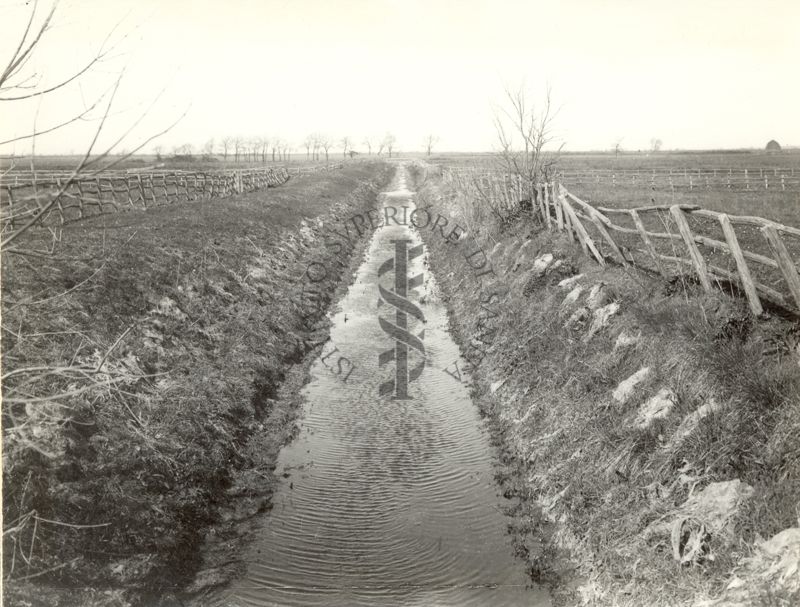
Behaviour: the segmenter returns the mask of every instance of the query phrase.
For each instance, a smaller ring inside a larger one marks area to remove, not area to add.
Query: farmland
[[[772,301],[795,310],[800,306],[800,293],[795,285],[792,268],[782,275],[775,257],[784,254],[772,251],[776,236],[768,238],[759,228],[770,222],[775,229],[789,233],[778,247],[785,247],[786,264],[800,260],[800,241],[797,229],[800,201],[800,170],[794,166],[800,156],[796,154],[707,154],[594,155],[565,155],[550,171],[550,185],[533,184],[505,173],[500,157],[441,159],[443,173],[469,190],[468,196],[481,198],[489,208],[507,208],[515,206],[514,199],[534,198],[543,211],[549,204],[553,225],[562,226],[561,200],[566,195],[576,206],[577,216],[584,219],[585,228],[599,248],[595,254],[615,256],[619,262],[655,271],[666,277],[683,277],[687,260],[682,256],[683,246],[671,207],[679,206],[688,230],[692,230],[699,246],[694,263],[704,265],[696,271],[707,286],[705,263],[712,264],[718,285],[729,290],[738,282],[750,291],[754,311],[760,312],[761,304],[755,294],[756,289]],[[749,269],[732,254],[725,242],[735,237],[734,249],[744,249],[744,256],[751,260]],[[724,227],[728,215],[737,226],[735,230]],[[733,169],[731,163],[723,164],[728,157],[738,158]],[[546,212],[542,217],[550,228],[551,220]],[[793,291],[789,298],[784,280]],[[603,228],[602,223],[614,233],[614,238]],[[756,277],[755,287],[750,287],[752,276]]]
[[[753,151],[733,152],[723,153],[715,152],[677,153],[630,153],[564,154],[559,157],[557,171],[563,174],[563,182],[585,200],[597,205],[623,208],[651,204],[695,204],[708,209],[732,214],[757,215],[780,222],[800,224],[800,152],[773,154]],[[478,172],[503,170],[497,155],[436,155],[432,160],[437,165],[468,169]],[[790,177],[792,183],[785,189],[781,189],[780,178],[775,175],[775,170]],[[738,177],[729,188],[726,175],[732,168]],[[699,171],[701,175],[689,189],[688,176]],[[751,182],[749,190],[744,183],[743,170],[747,168]],[[763,188],[763,172],[772,180],[771,188]],[[649,183],[654,170],[659,177],[654,190]],[[674,175],[674,188],[670,187],[668,178],[671,170]],[[715,174],[706,183],[705,174]]]

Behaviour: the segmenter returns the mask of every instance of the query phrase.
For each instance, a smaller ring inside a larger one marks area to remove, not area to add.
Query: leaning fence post
[[[659,273],[662,277],[667,278],[668,276],[662,265],[658,254],[648,234],[638,213],[635,209],[630,209],[629,212],[637,230],[644,244],[646,249],[654,261],[654,263]]]
[[[560,198],[563,197],[563,186],[559,183],[553,182],[551,185],[556,213],[557,226],[559,231],[564,231],[564,225],[563,206],[560,201]]]
[[[738,239],[727,214],[720,214],[719,220],[726,240],[737,267],[741,282],[748,300],[751,310],[755,316],[762,315],[763,309],[755,285],[738,242]]]
[[[693,235],[683,212],[678,204],[670,207],[670,212],[675,220],[681,235],[687,247],[692,262],[701,284],[705,291],[711,291],[712,287],[709,277],[706,263],[695,242]]]
[[[606,228],[599,212],[600,211],[596,211],[590,214],[592,222],[594,223],[598,231],[603,238],[609,245],[618,261],[624,266],[628,265],[628,261]]]
[[[541,197],[546,216],[546,221],[548,230],[552,231],[553,223],[551,219],[550,208],[550,200],[549,193],[547,187],[547,183],[538,185],[538,190]]]
[[[569,215],[576,233],[583,249],[584,253],[588,256],[590,251],[600,265],[605,266],[606,262],[595,245],[591,237],[586,230],[569,202],[564,197],[563,201],[565,210]]]
[[[760,229],[773,252],[786,282],[798,308],[800,308],[800,277],[798,274],[797,269],[776,228],[771,225],[766,225]]]
[[[566,203],[566,198],[566,196],[559,197],[559,204],[561,205],[564,216],[565,230],[571,242],[577,240],[577,235],[575,230],[573,227],[571,218],[566,209],[567,201]]]

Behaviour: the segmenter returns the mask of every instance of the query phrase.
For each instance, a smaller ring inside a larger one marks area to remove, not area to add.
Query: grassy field
[[[666,167],[675,169],[694,168],[701,166],[720,169],[737,168],[763,168],[786,167],[800,169],[800,150],[788,150],[781,153],[768,153],[758,150],[730,150],[726,151],[664,151],[656,153],[642,152],[623,152],[616,155],[612,152],[562,152],[559,157],[559,165],[567,170],[588,169],[645,169],[657,167]],[[496,155],[488,152],[480,154],[434,154],[425,160],[438,164],[484,167],[493,164]]]
[[[756,216],[794,227],[800,227],[800,189],[796,181],[783,191],[775,180],[771,189],[760,188],[756,176],[761,169],[782,169],[788,174],[793,170],[800,176],[800,153],[794,151],[777,154],[758,152],[730,152],[634,154],[566,154],[561,157],[559,169],[570,175],[568,190],[592,206],[624,209],[655,205],[685,204],[732,215]],[[774,255],[764,237],[755,225],[736,225],[735,230],[742,249],[770,258]],[[652,270],[656,268],[637,235],[612,232],[617,243],[639,266]],[[444,166],[471,167],[485,171],[498,166],[496,158],[489,155],[475,156],[440,156],[435,160]],[[777,269],[750,262],[750,270],[757,280],[776,291],[785,292],[784,278]],[[694,233],[720,241],[725,240],[720,224],[716,220],[689,215],[688,220]],[[640,215],[647,231],[679,233],[675,224],[667,211]],[[700,244],[701,251],[708,262],[729,272],[737,272],[733,256]],[[754,174],[752,188],[748,190],[741,186],[727,188],[722,169],[740,170],[746,167]],[[698,179],[692,190],[682,181],[684,169],[690,171],[718,169],[721,173],[717,181]],[[658,253],[675,257],[685,255],[681,241],[653,240]],[[643,171],[636,184],[620,177],[614,184],[608,172],[597,178],[591,171],[613,171],[618,170]],[[648,179],[648,171],[655,167],[662,173],[673,170],[680,185],[674,188],[663,178],[652,187]],[[787,234],[783,240],[796,264],[800,264],[800,239]],[[590,221],[586,226],[605,256],[612,253]],[[635,229],[634,221],[626,215],[608,215],[613,221],[624,228]],[[664,270],[679,278],[688,272],[685,266],[671,263]],[[735,291],[737,286],[721,281],[720,287]]]
[[[300,177],[282,186],[230,198],[184,203],[99,216],[65,226],[54,255],[3,255],[2,340],[4,372],[43,367],[56,371],[7,376],[3,391],[19,398],[3,405],[5,605],[90,605],[167,604],[194,576],[201,564],[203,541],[211,527],[226,519],[235,531],[225,542],[236,542],[236,528],[252,514],[268,507],[272,468],[280,446],[291,434],[294,411],[279,405],[276,395],[287,371],[326,338],[324,314],[356,242],[338,244],[342,262],[332,264],[335,240],[324,230],[343,218],[370,207],[391,170],[384,165],[359,163],[345,169]],[[305,269],[313,260],[328,265],[329,273],[317,285],[319,298],[309,311],[299,304]],[[28,250],[49,244],[49,232],[32,230],[19,246]],[[56,393],[64,393],[55,403],[35,400]],[[123,377],[123,382],[104,386],[103,379]],[[81,373],[62,370],[79,365]]]
[[[297,167],[325,165],[324,157],[320,160],[307,159],[305,153],[294,153],[284,161],[277,159],[273,162],[269,154],[266,162],[258,161],[244,161],[234,162],[232,154],[225,160],[220,156],[207,157],[197,154],[193,159],[177,158],[166,155],[159,159],[154,155],[139,154],[126,158],[110,156],[102,164],[115,163],[114,170],[133,170],[156,166],[160,170],[192,170],[196,171],[229,169],[277,166]],[[82,158],[77,156],[36,156],[35,165],[37,171],[66,171],[74,169]],[[30,171],[31,157],[21,156],[13,158],[0,158],[0,175],[9,170]],[[329,159],[330,163],[345,162],[341,155],[332,154]],[[347,158],[348,162],[360,162]]]
[[[567,187],[584,200],[598,206],[625,208],[655,204],[694,204],[708,209],[731,214],[754,215],[795,226],[800,228],[800,188],[783,191],[776,187],[770,190],[759,189],[727,188],[722,181],[706,189],[703,183],[691,190],[681,187],[673,190],[662,183],[652,190],[644,177],[637,186],[621,181],[614,186],[608,178],[597,181],[587,175],[582,182],[572,183]],[[672,169],[678,172],[684,170],[741,168],[762,169],[786,168],[800,174],[800,152],[787,152],[779,154],[769,154],[762,152],[736,152],[724,153],[706,152],[682,153],[639,154],[627,153],[616,156],[612,153],[582,154],[565,154],[560,157],[558,168],[563,171],[620,170]],[[469,167],[484,171],[499,167],[497,157],[492,155],[465,155],[433,156],[431,162],[444,166]]]

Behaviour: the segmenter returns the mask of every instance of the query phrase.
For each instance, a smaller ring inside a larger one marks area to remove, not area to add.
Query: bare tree
[[[191,158],[193,155],[193,147],[191,143],[185,143],[184,145],[178,146],[174,148],[174,156],[183,156]]]
[[[619,154],[622,150],[622,144],[623,138],[621,137],[616,139],[613,145],[613,149],[615,156],[618,156]]]
[[[348,136],[344,136],[341,140],[341,144],[343,153],[343,157],[346,158],[348,152],[351,148],[351,140]]]
[[[306,150],[306,155],[307,161],[311,156],[311,151],[314,146],[314,142],[315,140],[313,135],[309,135],[303,140],[303,145]]]
[[[320,147],[324,150],[326,164],[329,160],[329,151],[333,144],[331,139],[327,136],[321,136],[319,142]]]
[[[657,138],[652,138],[650,141],[650,148],[653,153],[657,153],[661,150],[663,143],[661,139]]]
[[[156,155],[156,160],[159,161],[162,159],[162,155],[163,147],[162,145],[158,145],[153,148],[153,150]]]
[[[555,143],[553,132],[553,124],[557,113],[552,106],[551,90],[548,86],[542,105],[538,108],[529,102],[527,93],[521,88],[515,91],[505,89],[505,103],[503,107],[495,110],[494,120],[496,133],[500,147],[499,160],[502,168],[505,172],[521,176],[527,184],[549,179],[554,171],[559,158],[561,146],[554,150],[546,150],[548,146]]]
[[[0,247],[4,261],[11,259],[25,260],[18,271],[28,267],[36,273],[43,257],[57,257],[71,282],[89,263],[96,266],[90,274],[66,290],[58,284],[47,285],[55,291],[42,298],[38,293],[9,305],[4,292],[2,329],[31,346],[32,359],[10,357],[4,347],[2,369],[4,473],[31,459],[41,459],[42,467],[60,466],[58,445],[69,434],[61,434],[77,419],[88,426],[96,425],[90,414],[84,415],[81,402],[98,403],[98,408],[121,415],[122,386],[129,388],[144,376],[133,371],[111,356],[134,326],[127,329],[109,346],[100,346],[92,356],[87,356],[83,340],[73,353],[42,339],[40,319],[49,314],[57,314],[69,293],[92,282],[109,263],[114,253],[104,251],[96,257],[69,257],[56,250],[62,234],[48,220],[52,213],[74,202],[74,185],[114,168],[170,130],[182,116],[167,127],[133,144],[128,141],[158,97],[120,133],[109,134],[113,105],[123,77],[119,72],[105,92],[70,111],[69,99],[58,98],[58,92],[70,84],[84,92],[84,76],[95,83],[113,68],[104,65],[105,70],[95,70],[114,47],[108,44],[114,30],[106,37],[96,55],[64,74],[52,73],[50,83],[36,69],[35,65],[56,65],[40,55],[47,46],[48,33],[53,27],[58,1],[41,15],[37,1],[25,3],[30,11],[26,26],[7,48],[13,49],[8,62],[0,73],[0,103],[48,100],[55,96],[61,110],[71,117],[56,123],[32,127],[28,133],[0,142],[0,146],[24,140],[30,143],[31,186],[0,214]],[[31,558],[35,551],[60,557],[59,551],[76,540],[75,529],[106,526],[106,520],[97,525],[78,525],[62,520],[64,500],[32,486],[48,479],[45,475],[22,488],[14,486],[15,500],[3,500],[3,520],[14,520],[13,541],[6,543],[10,529],[4,529],[4,551],[11,551],[9,570],[4,571],[4,580],[34,578],[53,571]],[[85,143],[84,152],[69,173],[53,188],[42,188],[36,176],[36,139],[79,121],[96,123]],[[23,237],[35,228],[53,238],[49,250],[35,249],[39,234],[29,241]],[[65,333],[85,334],[92,331],[92,319],[86,319],[86,326],[69,327]],[[22,536],[29,538],[29,551],[22,551]],[[110,142],[102,148],[98,142],[107,135]],[[160,158],[163,146],[156,145],[153,149]],[[18,573],[24,561],[28,575]],[[68,60],[71,49],[61,50]],[[52,525],[45,535],[42,524]],[[25,317],[27,328],[18,320]]]
[[[232,139],[234,155],[234,161],[238,163],[240,156],[243,152],[244,141],[242,137],[237,136]]]
[[[258,158],[260,153],[261,147],[261,137],[253,137],[248,140],[249,152],[249,157],[250,161],[254,163],[258,162]]]
[[[267,156],[269,148],[270,139],[264,136],[259,138],[259,143],[261,162],[265,164],[267,161]]]
[[[425,137],[424,144],[426,151],[426,155],[431,156],[432,149],[435,144],[439,141],[438,137],[432,134],[430,134]]]
[[[227,162],[228,153],[232,146],[233,142],[233,137],[227,136],[221,140],[221,144],[223,156],[223,160]]]
[[[279,138],[273,138],[272,145],[272,162],[278,161],[281,159],[282,151],[284,144],[283,140]]]
[[[86,102],[69,118],[59,123],[41,128],[35,125],[29,133],[0,142],[0,146],[23,140],[31,140],[30,167],[33,175],[32,194],[24,199],[17,200],[18,206],[32,203],[36,209],[23,210],[20,216],[13,210],[10,215],[0,215],[3,235],[0,248],[7,253],[19,253],[19,249],[7,247],[35,225],[42,223],[56,204],[62,201],[79,176],[98,173],[113,168],[171,129],[182,119],[185,112],[172,124],[121,154],[117,152],[123,142],[147,115],[159,97],[155,99],[127,129],[104,149],[95,149],[106,126],[124,73],[120,72],[113,84],[92,102]],[[106,59],[115,47],[109,41],[117,28],[112,29],[101,45],[100,50],[78,68],[56,79],[54,84],[42,84],[42,75],[36,71],[31,60],[36,55],[52,26],[52,21],[58,4],[56,0],[40,23],[36,24],[38,2],[30,3],[30,16],[6,66],[0,75],[0,102],[21,102],[34,99],[40,102],[72,83],[80,85],[81,79]],[[35,177],[36,141],[38,137],[61,129],[76,121],[97,121],[97,126],[84,154],[68,176],[61,179],[60,186],[54,191],[40,193]],[[92,114],[98,108],[101,113],[96,116]]]
[[[396,142],[396,137],[392,134],[387,132],[383,139],[381,143],[381,148],[383,149],[385,148],[390,159],[392,156],[392,152],[394,145]]]
[[[320,149],[321,137],[318,133],[312,134],[313,156],[313,160],[319,160],[320,156]]]
[[[370,137],[364,137],[362,143],[367,146],[368,150],[368,154],[371,155],[372,153],[372,141]]]
[[[212,157],[214,154],[215,145],[215,141],[212,137],[204,145],[202,149],[203,155],[207,157]]]

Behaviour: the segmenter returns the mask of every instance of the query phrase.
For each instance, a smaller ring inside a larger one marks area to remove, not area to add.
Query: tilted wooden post
[[[547,226],[548,230],[551,230],[551,223],[549,214],[544,202],[541,185],[532,185],[531,190],[531,195],[533,199],[534,195],[537,198],[540,211],[542,215],[544,224]]]
[[[629,212],[637,230],[648,252],[653,259],[656,267],[661,276],[668,279],[668,273],[664,270],[657,252],[648,234],[638,213],[635,209],[631,209]]]
[[[561,205],[563,213],[564,213],[565,229],[571,242],[578,239],[572,225],[572,221],[570,216],[565,209],[567,204],[565,196],[559,196],[559,204]]]
[[[737,267],[741,282],[748,300],[750,308],[754,315],[759,316],[764,312],[753,280],[738,242],[738,239],[729,218],[726,214],[720,214],[719,220],[728,245]]]
[[[546,214],[546,219],[548,230],[552,230],[553,225],[552,224],[550,210],[550,198],[547,186],[547,183],[538,185],[539,192],[542,199],[543,206]]]
[[[760,229],[772,250],[789,289],[796,303],[798,308],[800,308],[800,278],[797,269],[776,228],[771,225],[766,225]]]
[[[591,216],[592,221],[603,238],[609,245],[620,264],[624,266],[628,265],[628,261],[623,254],[603,223],[603,222],[599,215],[599,212],[593,212]]]
[[[712,287],[709,277],[706,263],[695,242],[694,237],[689,226],[684,213],[678,205],[674,205],[670,207],[670,212],[675,220],[681,235],[687,247],[693,265],[695,269],[701,284],[705,291],[711,291]]]
[[[588,256],[590,251],[601,266],[605,266],[606,262],[595,245],[593,241],[568,201],[564,198],[563,202],[565,210],[570,217],[572,225],[575,230],[584,252]]]
[[[552,183],[553,196],[555,203],[557,226],[559,231],[564,231],[564,223],[563,206],[561,203],[560,198],[564,195],[562,191],[563,186],[559,183]]]

